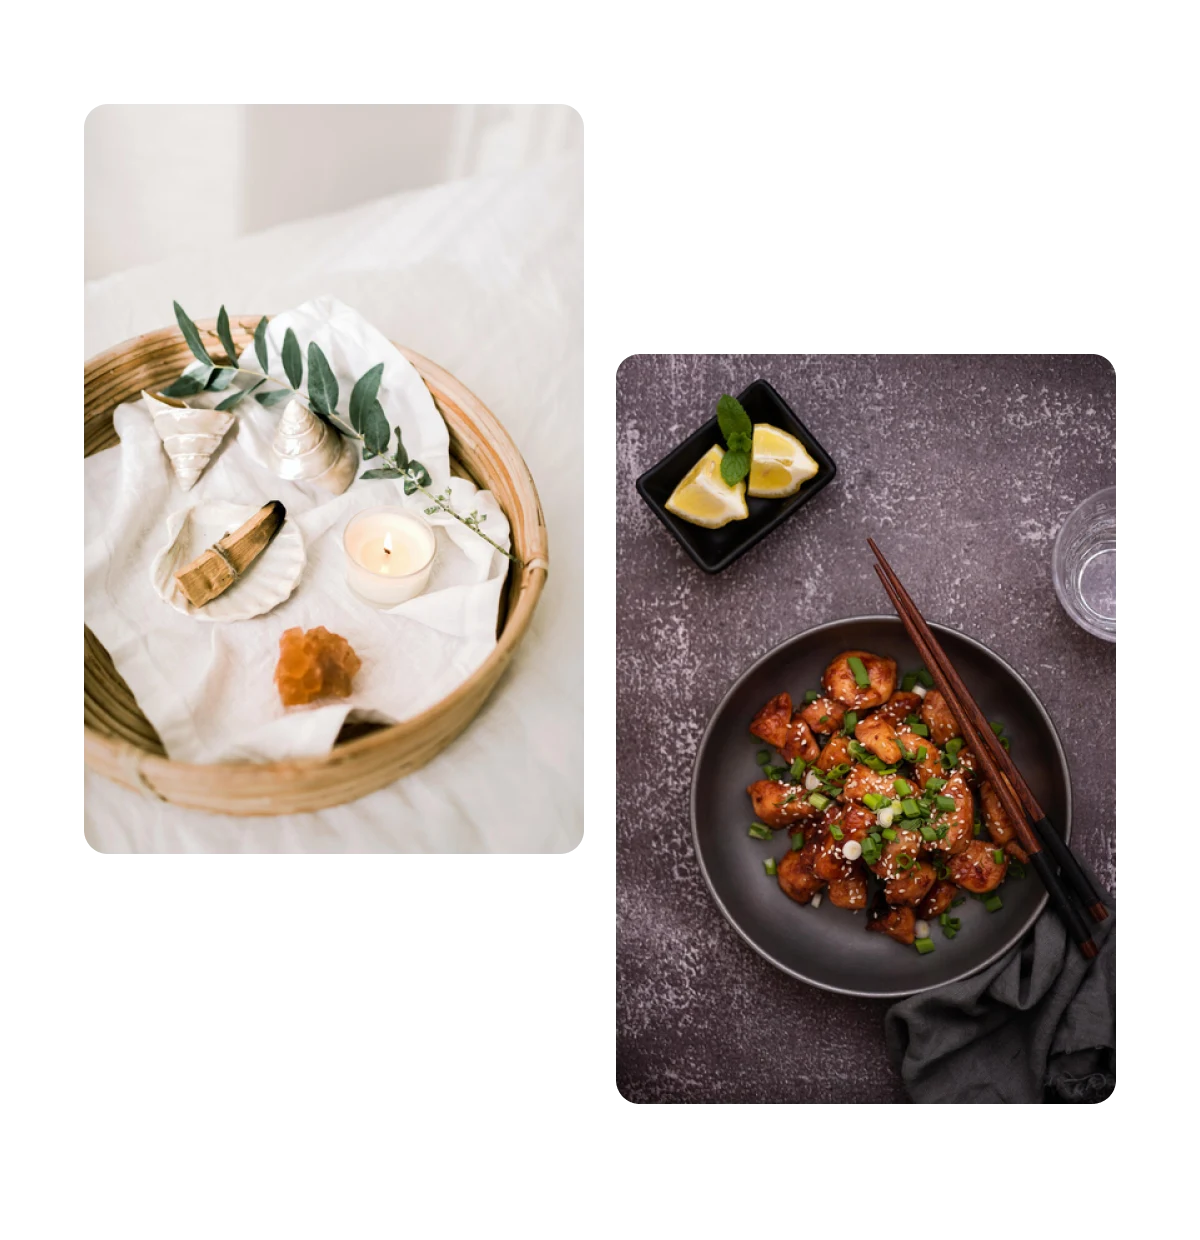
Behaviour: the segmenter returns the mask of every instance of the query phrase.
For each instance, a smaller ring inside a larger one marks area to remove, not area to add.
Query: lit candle
[[[432,528],[416,514],[397,508],[379,507],[358,512],[346,525],[343,541],[347,559],[347,584],[357,596],[377,607],[391,607],[417,596],[426,588],[433,563],[435,540]]]

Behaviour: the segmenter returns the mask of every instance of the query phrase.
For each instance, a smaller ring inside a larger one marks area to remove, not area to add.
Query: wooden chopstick
[[[888,576],[878,564],[876,571],[898,614],[949,707],[965,733],[965,737],[996,790],[1006,813],[1065,926],[1085,957],[1094,958],[1098,950],[1081,912],[1061,882],[1053,866],[1027,822],[1025,812],[1008,781],[1004,779],[971,718],[962,712],[956,695],[942,669],[944,657],[940,660],[934,650],[935,640],[913,605],[910,613]],[[873,551],[883,559],[873,540],[869,540]]]
[[[882,569],[910,617],[921,631],[957,701],[962,714],[951,705],[957,719],[969,721],[1005,779],[1018,796],[1041,844],[1052,854],[1069,886],[1079,897],[1094,921],[1104,921],[1108,916],[1106,904],[1110,899],[1083,868],[1048,818],[1037,801],[1019,769],[1007,753],[901,582],[872,538],[867,539]]]

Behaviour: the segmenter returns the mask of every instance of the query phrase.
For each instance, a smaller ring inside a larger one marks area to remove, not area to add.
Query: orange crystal
[[[304,632],[299,626],[286,630],[280,638],[280,655],[275,672],[275,682],[284,706],[302,705],[323,697],[347,697],[351,692],[353,678],[361,666],[361,661],[345,638],[330,632],[322,625]]]

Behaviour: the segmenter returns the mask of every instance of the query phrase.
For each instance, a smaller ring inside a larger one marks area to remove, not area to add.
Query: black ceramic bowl
[[[769,382],[757,379],[737,396],[753,423],[767,422],[799,438],[818,465],[818,471],[795,495],[779,500],[747,497],[749,516],[713,531],[681,520],[666,510],[665,503],[690,469],[714,445],[725,446],[716,415],[638,479],[636,484],[639,494],[693,560],[708,573],[718,573],[812,499],[837,474],[834,461]]]
[[[1009,878],[1000,889],[1004,908],[991,914],[974,898],[955,909],[963,928],[953,940],[945,939],[936,923],[931,929],[935,950],[925,956],[884,935],[865,931],[866,913],[838,909],[825,898],[817,909],[792,901],[764,871],[764,860],[781,857],[788,846],[787,831],[774,832],[774,839],[762,842],[747,835],[753,815],[745,786],[761,776],[755,757],[762,744],[747,731],[752,718],[767,700],[785,689],[801,700],[806,689],[819,687],[822,672],[835,655],[847,649],[864,649],[895,658],[902,672],[921,663],[898,618],[877,616],[849,619],[818,626],[785,641],[748,669],[730,689],[710,719],[698,751],[692,782],[691,809],[695,848],[705,880],[720,910],[753,949],[787,974],[826,990],[871,997],[901,996],[952,982],[985,967],[1018,942],[1044,908],[1048,896],[1031,870],[1023,879]],[[1004,722],[1013,757],[1048,816],[1069,840],[1071,812],[1070,778],[1066,759],[1052,723],[1029,687],[1011,667],[979,642],[939,625],[930,625],[987,718]]]

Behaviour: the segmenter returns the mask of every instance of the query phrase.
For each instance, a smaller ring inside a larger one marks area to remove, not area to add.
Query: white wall
[[[231,238],[290,220],[339,210],[377,197],[476,174],[520,168],[582,144],[582,123],[571,109],[554,105],[106,105],[91,112],[85,124],[85,277],[91,279],[163,258],[195,244],[196,237]]]

